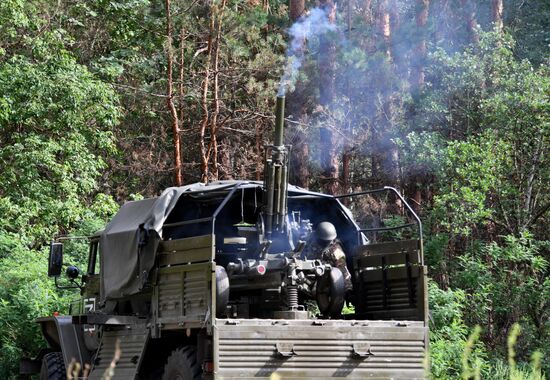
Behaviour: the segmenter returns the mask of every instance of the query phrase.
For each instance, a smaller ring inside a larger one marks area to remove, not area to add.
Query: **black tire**
[[[330,273],[318,280],[317,287],[317,295],[316,293],[317,302],[320,312],[325,316],[336,317],[340,315],[344,305],[345,291],[345,283],[343,275],[339,268],[333,267]]]
[[[47,354],[43,357],[41,369],[40,374],[40,380],[66,380],[66,370],[62,352],[52,352]]]
[[[202,376],[202,372],[200,364],[197,360],[196,349],[192,346],[186,346],[172,351],[165,364],[163,373],[162,380],[201,380]]]

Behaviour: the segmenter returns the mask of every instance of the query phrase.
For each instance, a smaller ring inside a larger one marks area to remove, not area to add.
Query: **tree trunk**
[[[291,157],[291,167],[290,174],[291,182],[296,185],[305,188],[309,188],[309,148],[307,140],[307,136],[300,124],[295,124],[291,123],[289,127],[291,134],[294,138],[291,142],[292,146]],[[304,107],[305,89],[303,83],[299,81],[296,84],[295,90],[287,95],[287,115],[291,116],[292,120],[302,123],[304,122]],[[296,22],[305,12],[305,0],[289,0],[289,16],[292,23]],[[302,45],[306,42],[302,40]]]
[[[334,98],[335,87],[335,78],[336,46],[326,36],[322,36],[320,40],[319,53],[319,100],[320,104],[323,108],[324,113],[330,112],[329,108]],[[338,191],[339,167],[339,159],[335,147],[335,141],[333,131],[329,128],[325,126],[320,128],[320,141],[322,154],[321,161],[324,191],[329,194],[336,194]],[[329,22],[334,23],[336,14],[336,6],[332,0],[322,0],[319,5],[328,15]]]
[[[262,148],[261,150],[262,144],[262,135],[260,125],[259,123],[256,123],[255,132],[255,151],[258,163],[259,162],[263,162],[264,160],[261,154]],[[258,181],[262,180],[261,179],[261,175],[264,168],[262,167],[258,164],[257,166],[256,164],[255,179]]]
[[[362,10],[361,17],[364,22],[365,26],[370,27],[375,25],[375,18],[373,9],[372,0],[363,0],[363,6]],[[361,39],[359,43],[361,48],[365,51],[370,54],[375,52],[375,40],[372,33],[368,33],[365,38]]]
[[[364,21],[366,25],[372,25],[374,21],[374,17],[372,9],[372,0],[364,0],[363,3],[363,11],[361,16]]]
[[[291,171],[290,173],[291,183],[306,189],[309,187],[309,146],[306,132],[302,129],[300,125],[291,125],[289,129],[293,129],[293,138],[291,142],[292,147],[291,154]],[[304,120],[304,117],[300,117],[299,121],[301,124]]]
[[[341,193],[346,194],[350,192],[351,180],[351,175],[350,166],[351,162],[352,146],[347,140],[345,141],[342,156],[342,186]],[[349,39],[351,39],[352,25],[352,13],[351,0],[347,0],[347,34]],[[346,76],[346,89],[348,98],[351,98],[351,85],[349,76]],[[348,137],[352,136],[353,132],[352,125],[349,121],[346,126],[346,133]],[[349,198],[345,198],[344,203],[349,204]]]
[[[383,167],[383,174],[386,185],[392,186],[397,188],[401,188],[400,158],[398,149],[396,145],[391,139],[389,133],[388,135],[383,136],[381,146],[384,150],[382,163]],[[392,117],[393,111],[393,104],[391,99],[386,99],[384,106],[384,112],[388,117]],[[393,129],[393,124],[391,119],[388,119],[384,124]],[[396,202],[400,204],[400,202],[396,200]]]
[[[173,144],[174,150],[174,182],[176,186],[181,186],[183,183],[182,166],[180,145],[179,124],[178,116],[173,97],[173,57],[172,34],[171,7],[170,0],[165,0],[166,17],[167,27],[166,25],[167,48],[167,105],[169,109],[172,121]]]
[[[391,60],[391,24],[390,19],[389,4],[388,0],[380,0],[378,13],[379,19],[378,21],[379,33],[382,39],[383,45],[383,50],[387,57],[390,62]]]
[[[350,166],[352,158],[352,149],[349,145],[345,145],[342,157],[342,186],[341,193],[346,194],[351,192],[351,173]]]
[[[503,0],[491,0],[492,18],[495,28],[496,31],[500,33],[503,31]]]
[[[419,40],[415,48],[413,63],[411,70],[411,88],[413,89],[413,93],[418,93],[423,88],[425,81],[424,63],[426,56],[426,27],[428,18],[429,0],[417,0],[416,24]]]
[[[215,41],[213,48],[213,68],[214,72],[213,83],[213,98],[212,105],[213,109],[211,118],[210,129],[210,140],[209,153],[212,152],[212,179],[217,181],[219,177],[218,164],[218,149],[217,132],[218,128],[217,121],[220,109],[219,88],[219,44],[221,37],[221,32],[223,19],[223,15],[226,3],[226,0],[222,0],[220,8],[216,10],[216,15],[215,19],[217,20]]]
[[[407,79],[408,75],[406,74],[408,70],[405,59],[406,51],[403,43],[391,43],[391,34],[399,31],[401,24],[401,17],[399,11],[398,0],[391,0],[388,2],[389,28],[388,45],[390,50],[391,60],[394,66],[394,72],[397,77],[403,80]]]
[[[426,57],[426,36],[427,32],[426,27],[428,18],[429,6],[429,0],[417,0],[416,15],[416,24],[419,40],[415,49],[411,70],[411,78],[410,82],[413,95],[414,94],[419,94],[425,86],[425,67],[424,65]],[[408,188],[410,192],[412,201],[412,206],[418,214],[421,210],[422,198],[422,175],[411,175],[408,181]]]
[[[334,138],[332,130],[326,127],[322,127],[320,130],[321,150],[322,150],[321,157],[321,164],[323,172],[322,184],[324,192],[334,195],[338,193],[339,188],[338,184],[339,172],[339,159],[334,144]]]
[[[391,87],[383,84],[382,92],[383,96],[382,113],[382,122],[378,134],[379,141],[377,146],[382,149],[382,174],[384,178],[385,185],[400,187],[399,156],[397,147],[391,138],[391,133],[393,126],[393,103],[392,94],[393,92]],[[379,4],[379,35],[381,35],[383,41],[382,48],[387,58],[387,63],[393,71],[394,67],[391,51],[391,22],[389,4],[388,0],[381,0]],[[400,204],[397,199],[395,204]]]
[[[476,45],[479,43],[479,35],[477,26],[476,9],[476,3],[472,0],[461,0],[461,4],[463,8],[465,17],[466,18],[467,28],[469,36],[470,42]]]
[[[305,0],[289,0],[289,13],[290,21],[293,23],[299,19],[305,12]]]
[[[180,110],[179,117],[181,130],[183,130],[184,119],[185,113],[185,105],[184,96],[185,92],[184,79],[184,71],[185,55],[184,57],[185,49],[185,43],[184,45],[185,37],[185,30],[186,29],[182,28],[180,34],[180,51],[179,74],[179,104]]]
[[[207,52],[204,75],[201,99],[201,106],[203,115],[201,120],[199,132],[200,161],[201,179],[202,183],[207,183],[209,179],[209,153],[206,146],[205,141],[206,130],[209,124],[208,94],[210,81],[210,70],[212,50],[212,46],[213,42],[212,39],[214,32],[214,16],[211,12],[210,19]]]
[[[449,42],[448,40],[449,36],[449,14],[451,13],[449,4],[449,0],[439,0],[433,2],[433,14],[438,16],[433,17],[434,25],[434,34],[435,44],[441,47],[446,48]]]
[[[336,48],[329,38],[322,36],[319,45],[319,84],[320,104],[324,107],[330,105],[334,97]],[[335,23],[336,7],[332,0],[323,0],[320,3],[320,7],[327,13],[329,23]]]
[[[230,139],[224,134],[220,141],[220,145],[219,156],[220,154],[219,163],[220,170],[219,178],[222,180],[233,180],[233,167],[231,157],[231,148],[232,148]]]

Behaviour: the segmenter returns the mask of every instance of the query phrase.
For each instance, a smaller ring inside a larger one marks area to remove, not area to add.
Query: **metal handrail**
[[[211,222],[211,233],[213,237],[215,234],[215,224],[217,216],[229,201],[237,190],[241,188],[243,184],[244,185],[248,184],[248,182],[241,182],[243,183],[233,184],[221,187],[215,190],[221,190],[226,189],[233,186],[230,192],[226,195],[224,199],[216,209],[211,217],[207,217],[164,224],[162,228],[169,228],[181,226],[191,224]],[[201,191],[192,191],[183,193],[182,195],[187,195],[197,193],[205,192],[202,188]],[[214,257],[211,258],[214,260]]]
[[[394,230],[411,227],[416,226],[416,223],[408,223],[410,224],[405,224],[397,226],[387,227],[370,228],[364,229],[359,229],[360,232],[370,232],[389,231]]]
[[[221,203],[217,208],[214,213],[212,217],[212,232],[211,232],[213,239],[215,235],[215,225],[217,216],[233,196],[236,191],[241,187],[242,183],[240,183],[235,186],[231,190]],[[212,260],[215,260],[215,251],[213,251],[212,255]]]
[[[338,199],[343,198],[349,198],[357,196],[377,193],[386,192],[392,192],[398,197],[408,210],[415,220],[419,230],[420,250],[421,265],[424,265],[423,238],[423,234],[422,223],[420,219],[413,209],[408,203],[398,190],[393,187],[389,186],[384,186],[383,188],[370,190],[342,195],[335,196],[333,197]],[[397,229],[410,227],[414,226],[414,223],[410,223],[399,226],[393,227],[384,227],[368,229],[362,229],[358,231],[358,233],[365,232],[388,231]]]

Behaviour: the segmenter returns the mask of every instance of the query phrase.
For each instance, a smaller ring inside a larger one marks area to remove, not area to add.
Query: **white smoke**
[[[285,69],[281,79],[278,92],[278,96],[285,96],[287,90],[294,87],[296,81],[304,58],[304,52],[308,39],[314,36],[318,37],[328,32],[336,30],[336,25],[329,20],[328,8],[324,9],[318,7],[311,10],[307,15],[303,16],[299,19],[290,27],[288,31],[290,38],[289,46],[287,50]]]

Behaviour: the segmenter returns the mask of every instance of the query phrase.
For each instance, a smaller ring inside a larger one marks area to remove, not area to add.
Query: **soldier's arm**
[[[344,277],[346,291],[352,290],[353,286],[352,284],[351,275],[347,267],[346,256],[342,248],[338,245],[332,252],[333,260],[333,265],[340,269]]]

